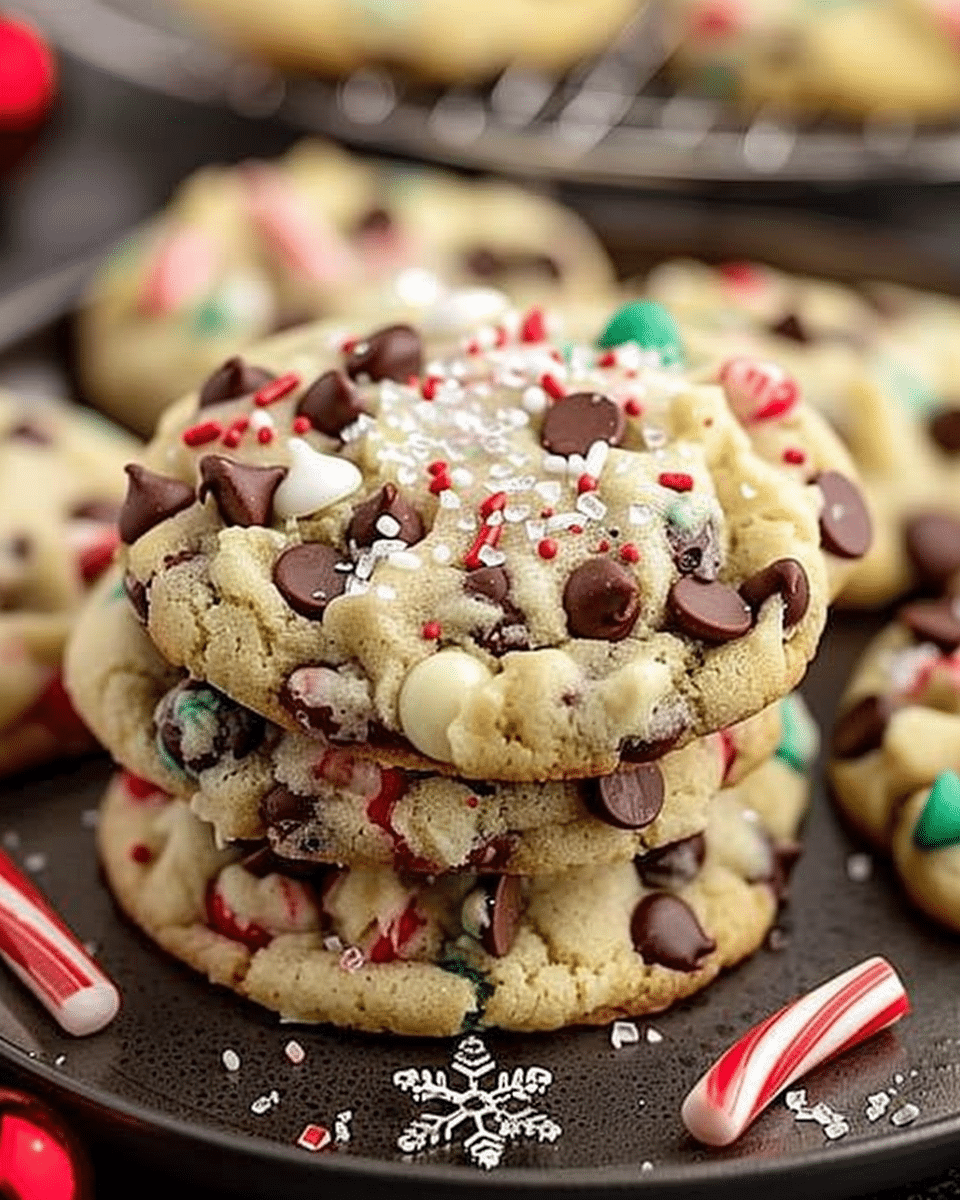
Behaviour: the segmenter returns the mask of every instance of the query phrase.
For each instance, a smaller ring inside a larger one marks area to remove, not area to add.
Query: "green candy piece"
[[[677,325],[670,313],[660,305],[650,300],[639,300],[626,305],[615,312],[597,340],[598,346],[607,349],[632,342],[644,349],[657,351],[664,366],[683,365],[684,357],[680,333]]]
[[[191,325],[193,333],[199,337],[207,337],[221,333],[235,325],[232,313],[223,307],[218,298],[214,297],[201,303],[194,311],[192,315]]]
[[[816,757],[819,747],[819,737],[816,725],[802,700],[795,694],[790,694],[780,702],[781,732],[780,742],[775,752],[776,756],[801,774],[807,770]]]
[[[945,771],[938,776],[930,790],[926,803],[913,832],[914,843],[921,849],[936,849],[960,844],[960,778],[955,772]]]

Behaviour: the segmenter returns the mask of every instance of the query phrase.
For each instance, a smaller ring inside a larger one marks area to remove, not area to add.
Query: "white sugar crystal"
[[[395,538],[401,531],[402,525],[392,514],[386,513],[382,513],[377,519],[375,523],[375,529],[382,537],[389,538]]]
[[[572,478],[577,479],[584,474],[588,473],[587,469],[587,465],[585,457],[576,453],[566,456],[567,474]]]
[[[344,944],[338,936],[334,935],[329,935],[323,939],[323,946],[326,951],[339,954],[343,952],[344,948]]]
[[[740,492],[744,499],[750,500],[756,497],[757,493],[756,489],[752,485],[745,481],[740,486]]]
[[[224,1050],[221,1056],[221,1060],[225,1069],[229,1072],[235,1072],[239,1070],[241,1065],[241,1061],[239,1055],[232,1049],[229,1048]]]
[[[565,512],[552,515],[547,521],[547,528],[549,532],[553,532],[557,530],[568,529],[573,526],[582,524],[582,515],[576,512]]]
[[[592,492],[584,492],[578,496],[576,503],[577,510],[590,519],[596,521],[602,521],[607,512],[607,506]]]
[[[873,1122],[882,1117],[889,1107],[890,1099],[886,1092],[878,1092],[867,1097],[867,1101],[866,1116],[869,1121]]]
[[[491,567],[495,567],[503,565],[506,561],[506,556],[503,552],[488,544],[484,544],[478,549],[477,556],[484,566]]]
[[[449,546],[444,543],[439,543],[432,548],[431,555],[434,561],[439,564],[449,563],[452,557],[452,552]]]
[[[512,474],[512,470],[509,464],[501,462],[494,462],[489,469],[489,476],[493,479],[502,479],[507,477]]]
[[[418,473],[413,467],[403,466],[397,470],[397,478],[399,483],[405,486],[413,485],[417,481]]]
[[[904,1105],[893,1113],[890,1118],[890,1123],[897,1127],[904,1126],[913,1122],[920,1114],[920,1109],[915,1104],[909,1103]]]
[[[610,1039],[614,1048],[619,1050],[626,1045],[639,1043],[639,1032],[634,1022],[618,1020],[613,1023],[610,1033]]]
[[[807,1095],[805,1089],[796,1089],[787,1092],[785,1096],[785,1104],[792,1111],[797,1111],[807,1107]]]
[[[839,1120],[826,1125],[823,1130],[825,1137],[830,1140],[836,1140],[846,1135],[849,1131],[849,1125],[843,1120]]]
[[[586,472],[597,479],[601,474],[609,453],[610,447],[606,441],[598,440],[590,445],[585,462]]]
[[[554,505],[558,503],[562,494],[562,489],[560,484],[554,481],[545,481],[536,482],[533,489],[547,505]]]
[[[650,1171],[654,1169],[654,1164],[649,1160],[645,1160],[641,1165],[641,1171],[645,1172]]]
[[[473,474],[467,468],[459,467],[451,470],[451,479],[457,486],[464,487],[469,487],[473,482]]]
[[[647,1042],[651,1044],[657,1044],[663,1042],[663,1036],[655,1027],[648,1027],[645,1032]]]
[[[400,551],[390,555],[388,561],[392,566],[399,567],[406,570],[417,570],[422,566],[422,561],[418,555],[410,551]]]
[[[272,417],[263,409],[257,409],[251,414],[249,422],[251,429],[255,431],[265,428],[274,429],[274,422]]]
[[[863,853],[853,853],[848,856],[846,866],[848,878],[854,882],[861,883],[867,881],[872,875],[873,864],[870,855]]]
[[[504,518],[502,510],[494,510],[485,519],[485,525],[492,528],[502,526],[504,522]]]
[[[519,523],[527,519],[531,511],[529,505],[508,505],[503,511],[503,515],[506,522],[511,523]]]
[[[35,852],[26,856],[24,860],[24,865],[29,872],[34,873],[41,872],[46,868],[48,861],[47,855],[42,852]]]
[[[904,1080],[904,1076],[900,1073],[894,1074],[894,1083],[899,1086],[903,1084]]]
[[[543,457],[543,468],[547,473],[552,474],[566,475],[568,468],[568,461],[563,456],[545,453]]]
[[[380,599],[387,600],[394,600],[398,596],[396,591],[392,586],[380,584],[376,586],[375,593]]]
[[[529,520],[524,524],[529,541],[539,541],[546,535],[546,523],[542,520]]]
[[[449,488],[440,493],[440,507],[446,509],[453,510],[461,508],[461,502],[459,496]]]
[[[351,1123],[353,1116],[352,1110],[344,1110],[337,1113],[335,1117],[335,1141],[341,1144],[348,1143],[351,1137],[350,1123]]]
[[[521,404],[526,412],[533,415],[537,415],[543,412],[547,406],[547,397],[545,391],[539,386],[533,385],[526,388],[523,392],[521,398]]]
[[[306,1056],[306,1052],[300,1043],[294,1040],[290,1040],[284,1048],[284,1053],[289,1061],[294,1064],[299,1064],[303,1062]]]
[[[634,526],[642,526],[651,523],[655,515],[653,509],[646,505],[634,504],[630,504],[628,511],[628,519],[630,524]]]

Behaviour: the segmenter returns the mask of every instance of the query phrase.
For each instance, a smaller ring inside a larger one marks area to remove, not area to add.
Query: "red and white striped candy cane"
[[[738,419],[745,423],[774,419],[786,415],[800,399],[799,386],[778,365],[739,357],[728,360],[721,366],[718,378],[723,387],[730,405]]]
[[[141,288],[138,304],[141,311],[150,316],[163,316],[181,311],[211,290],[219,265],[219,256],[211,237],[202,230],[185,226],[168,234],[162,241]]]
[[[120,998],[117,988],[95,963],[39,890],[22,875],[6,854],[0,851],[0,955],[12,970],[52,1014],[64,1030],[76,1036],[84,1036],[98,1031],[111,1021],[119,1010]]]
[[[911,1010],[903,984],[892,966],[882,957],[873,957],[828,981],[785,1006],[751,1030],[722,1055],[691,1090],[682,1105],[681,1116],[689,1132],[701,1142],[714,1146],[730,1145],[781,1091],[816,1066],[886,1028]]]

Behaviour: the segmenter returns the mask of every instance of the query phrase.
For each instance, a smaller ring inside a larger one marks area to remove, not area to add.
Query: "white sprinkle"
[[[554,505],[558,503],[561,497],[562,491],[561,485],[558,482],[545,480],[536,483],[533,490],[540,496],[547,505]]]
[[[566,512],[553,515],[547,521],[547,528],[548,532],[564,529],[568,529],[573,526],[582,524],[582,515],[576,512]]]
[[[275,1090],[267,1095],[262,1095],[256,1098],[252,1103],[250,1107],[250,1111],[257,1115],[263,1115],[279,1103],[279,1095]]]
[[[329,935],[323,939],[323,946],[325,950],[331,953],[341,954],[345,948],[343,943],[339,937],[335,935]]]
[[[461,487],[469,487],[473,482],[473,474],[468,469],[461,467],[453,469],[450,473],[451,480],[457,485]]]
[[[387,600],[393,600],[397,598],[397,591],[391,585],[380,584],[375,587],[374,592],[380,599]]]
[[[630,524],[636,526],[641,526],[649,524],[654,519],[654,512],[648,505],[630,504],[628,511],[628,519]]]
[[[350,1124],[352,1120],[353,1114],[352,1110],[344,1110],[337,1113],[335,1117],[335,1140],[341,1144],[348,1143],[351,1137]]]
[[[404,569],[414,571],[420,569],[422,561],[418,555],[410,551],[401,551],[393,553],[389,556],[388,561],[390,565]]]
[[[654,1169],[654,1164],[649,1160],[645,1160],[641,1165],[641,1171],[645,1172],[650,1171]]]
[[[363,952],[358,946],[348,946],[340,956],[339,965],[341,969],[350,973],[360,969],[364,965],[365,959]]]
[[[273,418],[263,409],[258,409],[251,414],[249,421],[250,428],[256,431],[265,428],[274,429],[274,423]]]
[[[389,538],[395,538],[401,531],[402,525],[392,514],[386,513],[382,513],[377,519],[375,523],[375,529],[382,537]]]
[[[59,1067],[63,1065],[66,1061],[66,1054],[59,1054],[54,1061],[54,1065]]]
[[[26,856],[24,860],[24,865],[29,872],[34,873],[43,871],[46,868],[48,860],[47,855],[41,852],[35,852]]]
[[[530,541],[539,541],[545,536],[546,530],[546,523],[542,520],[528,520],[525,524],[525,530]]]
[[[531,511],[529,505],[519,505],[515,506],[506,506],[503,511],[503,515],[506,522],[511,523],[519,523],[527,519]]]
[[[865,1115],[869,1121],[874,1122],[884,1115],[889,1107],[890,1099],[886,1092],[878,1092],[867,1097],[867,1104]]]
[[[657,1044],[663,1042],[663,1036],[655,1027],[647,1027],[645,1034],[647,1042],[651,1044]]]
[[[284,1052],[289,1061],[294,1064],[299,1064],[303,1062],[307,1054],[301,1044],[294,1040],[290,1040],[284,1048]]]
[[[853,853],[848,856],[846,866],[848,878],[853,882],[860,883],[867,881],[871,877],[873,865],[871,857],[864,853]]]
[[[98,943],[92,940],[86,940],[82,944],[87,953],[92,957],[96,957],[99,949]]]
[[[744,499],[750,500],[756,497],[757,493],[756,489],[752,485],[745,481],[740,486],[740,492]]]
[[[841,1115],[834,1112],[830,1106],[824,1102],[819,1102],[812,1110],[813,1119],[823,1126],[829,1125],[838,1119],[842,1119]]]
[[[785,1105],[792,1111],[798,1111],[807,1107],[807,1097],[805,1089],[796,1089],[786,1093],[785,1098]]]
[[[504,518],[502,510],[493,510],[486,518],[484,522],[486,526],[493,528],[502,526],[504,523]]]
[[[850,1128],[846,1121],[841,1119],[825,1126],[823,1130],[825,1137],[830,1140],[836,1140],[844,1136],[849,1132]]]
[[[567,466],[567,474],[572,478],[576,479],[588,472],[586,459],[580,454],[575,453],[567,456],[566,460]]]
[[[890,1123],[897,1127],[900,1127],[912,1123],[920,1114],[920,1109],[915,1104],[909,1103],[903,1106],[892,1114],[890,1118]]]
[[[461,502],[459,497],[455,492],[450,489],[446,489],[440,493],[440,507],[446,509],[453,510],[461,508]]]
[[[639,1043],[639,1032],[637,1027],[634,1023],[629,1021],[618,1020],[613,1023],[610,1033],[611,1045],[618,1050],[627,1045]]]
[[[905,1080],[903,1075],[899,1073],[894,1075],[894,1083],[899,1086],[903,1084]]]
[[[607,506],[592,492],[584,492],[579,495],[576,502],[576,507],[578,511],[590,519],[596,521],[602,521],[607,511]]]
[[[543,457],[543,469],[551,474],[555,474],[566,475],[568,467],[567,459],[561,456],[545,453]]]
[[[221,1060],[225,1069],[229,1072],[235,1072],[239,1070],[241,1065],[241,1060],[238,1054],[232,1049],[229,1048],[224,1050],[221,1056]]]
[[[99,811],[96,809],[84,809],[81,814],[81,825],[85,828],[96,828],[99,820]]]
[[[8,830],[3,835],[2,841],[5,848],[14,850],[20,847],[21,841],[19,833],[14,830]]]
[[[452,552],[449,546],[444,543],[439,543],[432,548],[431,555],[434,561],[439,564],[444,564],[449,562],[452,557]]]
[[[471,533],[475,531],[477,523],[475,518],[471,515],[465,515],[457,521],[457,527],[460,531]]]
[[[506,556],[503,552],[488,544],[483,544],[477,552],[477,556],[484,566],[491,567],[495,567],[503,565],[506,561]]]
[[[591,444],[586,457],[585,464],[587,473],[597,479],[601,475],[609,453],[610,447],[606,441],[598,440]]]

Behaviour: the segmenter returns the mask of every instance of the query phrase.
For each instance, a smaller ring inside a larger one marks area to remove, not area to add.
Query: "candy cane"
[[[719,372],[719,381],[723,387],[730,405],[739,420],[747,423],[772,419],[783,416],[795,406],[800,397],[798,385],[778,366],[745,358],[732,358],[723,364]]]
[[[142,286],[137,305],[143,313],[150,316],[160,316],[176,313],[210,291],[218,268],[219,256],[211,237],[202,230],[184,227],[164,237]]]
[[[873,957],[828,981],[768,1017],[727,1050],[690,1091],[680,1112],[688,1131],[701,1142],[714,1146],[732,1144],[778,1093],[808,1071],[890,1025],[911,1010],[904,986],[892,966],[883,957]]]
[[[18,870],[9,858],[0,850],[0,955],[11,969],[51,1013],[64,1030],[76,1036],[84,1036],[99,1031],[111,1021],[119,1010],[120,998],[117,988],[93,961],[43,895]]]

